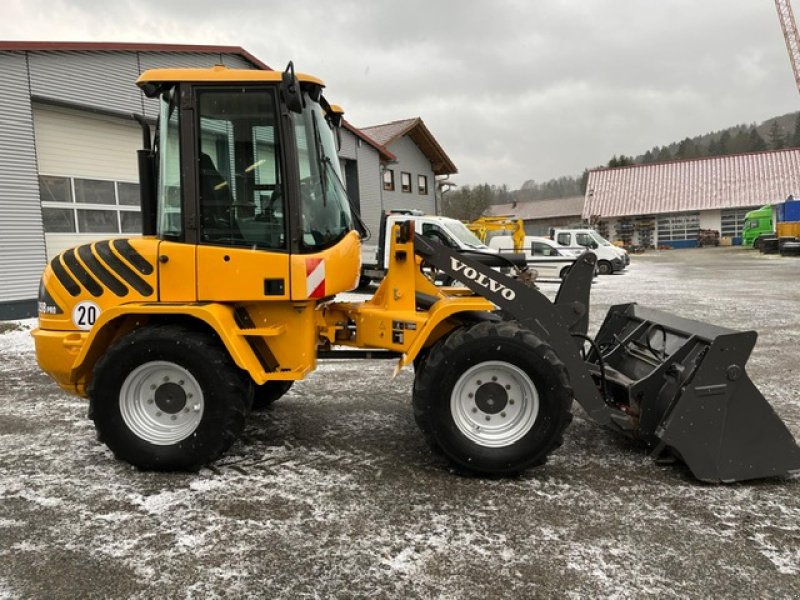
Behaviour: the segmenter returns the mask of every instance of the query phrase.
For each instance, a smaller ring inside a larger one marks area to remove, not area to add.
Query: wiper
[[[312,112],[311,119],[314,133],[315,147],[318,164],[323,165],[325,164],[325,160],[330,160],[322,152],[322,142],[317,123],[317,120]],[[324,173],[320,170],[320,183],[323,199],[323,207],[327,207],[327,195],[324,177]]]

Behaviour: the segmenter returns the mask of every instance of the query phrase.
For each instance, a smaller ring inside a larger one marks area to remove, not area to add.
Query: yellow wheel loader
[[[679,458],[703,481],[730,481],[784,475],[800,468],[800,450],[785,426],[748,378],[744,367],[756,338],[754,332],[737,332],[629,304],[613,307],[594,340],[587,336],[590,283],[597,258],[588,251],[577,260],[553,302],[520,279],[508,277],[472,258],[414,233],[407,224],[392,227],[388,273],[372,298],[363,302],[335,302],[335,295],[357,287],[363,227],[342,186],[334,132],[342,113],[327,104],[320,79],[295,73],[291,63],[285,72],[208,69],[161,69],[144,72],[137,82],[143,93],[161,103],[155,140],[142,116],[144,147],[138,154],[144,235],[85,244],[54,256],[44,271],[39,298],[39,326],[34,332],[38,364],[65,390],[87,398],[99,438],[121,459],[144,469],[197,469],[220,457],[240,433],[251,407],[274,401],[326,357],[397,357],[398,369],[414,364],[413,411],[424,437],[459,468],[481,474],[511,474],[542,463],[560,445],[575,399],[592,419],[610,429],[642,440],[657,458]],[[423,263],[447,274],[464,286],[442,289],[427,278]]]

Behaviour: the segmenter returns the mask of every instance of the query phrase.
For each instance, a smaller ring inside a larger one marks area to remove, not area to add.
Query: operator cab
[[[155,144],[153,171],[158,173],[157,182],[142,192],[155,207],[144,231],[167,241],[305,254],[320,252],[342,240],[355,224],[342,180],[333,129],[341,117],[341,109],[332,110],[322,96],[323,82],[309,75],[295,74],[291,63],[286,72],[229,69],[219,66],[209,69],[161,69],[146,71],[137,82],[146,95],[160,99],[159,131]]]

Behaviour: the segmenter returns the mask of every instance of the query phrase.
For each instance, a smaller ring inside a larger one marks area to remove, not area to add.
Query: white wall
[[[721,210],[709,210],[699,212],[699,227],[702,229],[711,229],[719,231],[721,230]]]

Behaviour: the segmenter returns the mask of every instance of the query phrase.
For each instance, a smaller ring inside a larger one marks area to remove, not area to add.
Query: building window
[[[121,182],[117,183],[119,205],[128,206],[140,206],[140,191],[139,184]]]
[[[418,175],[418,191],[420,195],[428,195],[428,181],[427,176],[423,175]]]
[[[744,218],[745,214],[759,207],[750,207],[748,208],[742,208],[725,210],[721,211],[721,237],[741,237],[745,220]]]
[[[411,193],[412,189],[411,188],[411,174],[407,172],[401,172],[401,191],[404,193]]]
[[[72,202],[71,183],[69,178],[65,177],[40,176],[40,192],[42,202]]]
[[[119,233],[119,226],[117,220],[117,213],[113,210],[77,210],[78,224],[79,231],[83,233]]]
[[[394,171],[390,169],[385,169],[383,176],[383,187],[384,191],[395,191]]]
[[[699,227],[699,213],[677,213],[679,214],[663,215],[659,216],[657,221],[658,237],[659,243],[683,240],[693,240],[697,238]]]
[[[141,218],[138,183],[97,180],[41,175],[39,179],[44,231],[48,233],[141,233]]]
[[[73,181],[76,203],[100,204],[111,205],[116,204],[115,193],[115,183],[112,181],[80,179],[75,178]]]
[[[43,207],[42,211],[44,228],[44,232],[63,233],[70,233],[76,231],[74,209],[69,209]]]

